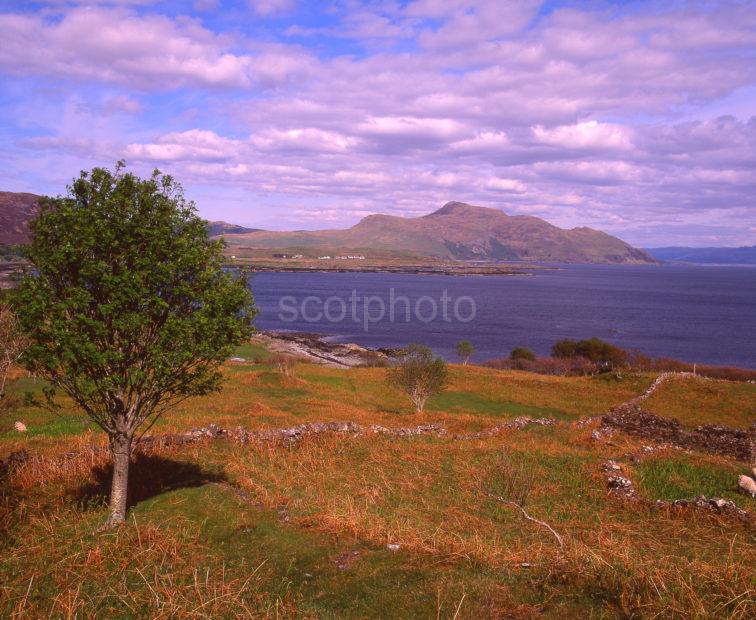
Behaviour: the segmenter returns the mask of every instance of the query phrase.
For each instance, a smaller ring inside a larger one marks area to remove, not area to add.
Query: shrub
[[[644,372],[694,372],[699,376],[732,381],[756,381],[756,370],[735,367],[715,366],[694,364],[666,357],[653,358],[636,351],[629,351],[627,366],[635,371]]]
[[[629,354],[620,348],[594,337],[590,339],[577,341],[568,339],[559,341],[552,346],[552,357],[563,359],[582,357],[595,363],[603,370],[608,370],[625,367],[628,362]]]
[[[434,357],[432,351],[427,347],[412,343],[407,349],[406,353],[387,369],[387,382],[407,394],[415,407],[416,413],[422,413],[429,397],[440,392],[446,387],[448,380],[448,374],[445,361],[439,357]]]
[[[510,360],[522,360],[535,361],[536,359],[534,352],[527,348],[523,347],[517,347],[511,351],[509,356]]]
[[[558,376],[585,376],[595,374],[598,370],[597,364],[585,358],[579,357],[567,359],[544,357],[533,360],[523,359],[512,360],[508,358],[504,359],[490,360],[484,363],[484,366],[501,370],[506,369],[521,370],[540,374]]]

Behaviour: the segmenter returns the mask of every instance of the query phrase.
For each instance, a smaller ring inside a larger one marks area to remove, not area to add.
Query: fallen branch
[[[512,500],[508,500],[503,497],[484,491],[486,496],[503,504],[513,506],[519,509],[526,520],[533,522],[549,530],[556,539],[559,545],[561,550],[564,550],[564,543],[561,535],[554,530],[549,524],[544,521],[535,518],[528,514],[522,505],[517,502]]]

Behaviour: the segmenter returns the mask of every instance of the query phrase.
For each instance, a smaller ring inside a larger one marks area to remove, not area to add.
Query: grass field
[[[590,440],[592,427],[576,427],[569,422],[600,413],[643,392],[655,378],[651,375],[616,379],[547,377],[520,372],[454,366],[449,390],[431,400],[423,416],[414,415],[406,399],[385,385],[383,369],[342,370],[300,363],[293,378],[283,377],[265,364],[239,363],[226,366],[228,381],[222,394],[188,401],[154,427],[156,433],[182,431],[213,422],[223,427],[278,428],[306,422],[345,421],[399,428],[438,421],[448,433],[415,437],[311,435],[292,445],[217,440],[136,457],[132,470],[132,504],[127,525],[114,532],[95,533],[104,520],[108,481],[107,458],[85,453],[61,461],[58,455],[105,439],[71,408],[62,418],[22,404],[0,420],[0,458],[21,447],[38,457],[15,469],[3,483],[0,511],[0,617],[90,617],[515,618],[548,617],[577,618],[752,618],[756,613],[756,541],[752,522],[689,510],[656,510],[610,496],[600,464],[610,458],[620,462],[644,499],[679,499],[701,494],[730,498],[747,511],[756,511],[756,501],[736,492],[737,475],[749,471],[746,464],[715,456],[660,449],[636,464],[625,455],[640,451],[640,441],[617,434],[609,444]],[[746,427],[755,420],[756,385],[684,379],[660,388],[647,402],[654,414],[678,417],[686,425],[714,423]],[[507,476],[528,487],[527,514],[550,524],[564,539],[564,549],[545,527],[524,518],[520,510],[489,497]],[[555,418],[555,426],[531,426],[480,439],[457,439],[454,434],[483,430],[521,415]],[[41,384],[19,374],[11,392],[40,391]],[[264,361],[265,351],[247,348],[238,356]],[[24,435],[12,430],[16,418],[30,428]]]

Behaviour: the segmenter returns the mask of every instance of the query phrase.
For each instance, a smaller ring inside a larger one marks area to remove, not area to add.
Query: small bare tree
[[[268,360],[268,363],[275,367],[280,374],[289,378],[294,378],[296,373],[296,364],[298,360],[296,357],[285,353],[277,353],[271,355]]]
[[[387,369],[387,382],[407,394],[415,407],[416,413],[422,413],[427,400],[433,395],[442,391],[446,387],[448,380],[448,374],[446,364],[442,358],[434,357],[432,352],[428,347],[416,344],[410,344],[404,355],[393,365]]]
[[[12,366],[17,362],[29,343],[27,337],[19,330],[16,315],[8,304],[4,303],[0,303],[0,398],[5,397],[5,388],[9,372]]]
[[[467,365],[471,356],[472,356],[475,351],[474,347],[470,342],[466,340],[461,340],[456,346],[456,352],[462,361],[463,365]]]

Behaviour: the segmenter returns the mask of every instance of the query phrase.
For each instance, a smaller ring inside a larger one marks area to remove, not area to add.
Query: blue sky
[[[499,208],[508,213],[537,215],[563,227],[590,226],[616,234],[638,246],[756,244],[756,2],[653,2],[442,0],[307,2],[296,0],[72,1],[0,2],[0,190],[59,194],[79,170],[123,160],[142,174],[156,167],[179,178],[205,217],[272,229],[343,227],[375,212],[420,216],[453,199]]]

